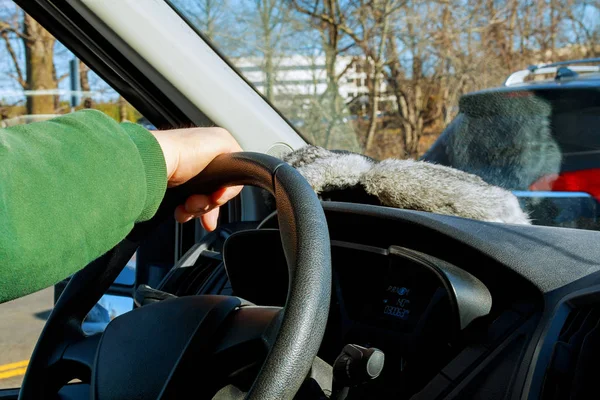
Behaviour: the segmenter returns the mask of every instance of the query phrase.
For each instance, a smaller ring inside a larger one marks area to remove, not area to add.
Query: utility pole
[[[70,79],[71,101],[71,105],[72,111],[80,104],[81,98],[80,73],[79,75],[79,61],[77,58],[73,58],[70,62]]]

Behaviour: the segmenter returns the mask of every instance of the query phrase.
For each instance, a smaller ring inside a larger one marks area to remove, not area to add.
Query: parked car
[[[502,86],[463,95],[459,102],[459,113],[421,159],[453,167],[481,176],[487,182],[514,191],[536,224],[598,229],[600,189],[600,59],[568,61],[533,67],[513,73]]]

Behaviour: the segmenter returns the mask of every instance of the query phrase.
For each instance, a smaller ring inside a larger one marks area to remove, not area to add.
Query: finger
[[[210,232],[215,230],[218,224],[219,208],[215,208],[210,211],[202,215],[200,218],[202,224],[205,229]]]
[[[184,205],[180,205],[176,207],[175,212],[175,218],[178,222],[183,223],[187,222],[192,219],[194,218],[194,214],[189,213],[185,210],[185,206]]]
[[[194,194],[187,198],[184,205],[185,207],[185,211],[190,214],[201,214],[205,213],[209,211],[217,205],[213,200],[211,195]]]
[[[236,186],[234,187],[222,188],[210,195],[206,195],[198,194],[188,197],[183,205],[178,206],[175,211],[175,217],[178,222],[184,223],[194,218],[200,217],[213,211],[231,199],[239,194],[243,186]],[[216,227],[218,216],[218,210],[201,221],[206,222],[209,227]]]
[[[243,187],[244,186],[231,186],[233,187],[222,188],[214,192],[210,197],[210,202],[215,205],[220,206],[224,204],[235,197],[239,194]]]

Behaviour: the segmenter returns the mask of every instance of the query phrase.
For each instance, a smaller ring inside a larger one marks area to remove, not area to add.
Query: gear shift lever
[[[350,388],[365,383],[378,377],[383,369],[385,356],[381,350],[374,348],[367,348],[352,344],[347,344],[335,361],[333,367],[333,394],[331,398],[337,400],[344,400],[348,395]]]

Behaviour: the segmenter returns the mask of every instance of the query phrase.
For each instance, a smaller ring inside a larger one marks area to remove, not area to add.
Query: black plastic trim
[[[0,392],[0,400],[17,400],[20,390],[19,388],[15,388],[13,389],[1,389]]]
[[[531,364],[524,363],[527,372],[525,381],[520,392],[515,391],[512,399],[540,398],[544,379],[547,367],[551,359],[553,347],[557,340],[567,318],[574,308],[594,304],[600,305],[600,285],[595,285],[568,294],[549,307],[542,317],[542,321],[538,327],[539,335],[537,340],[532,342],[531,345],[533,352]]]

